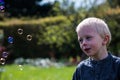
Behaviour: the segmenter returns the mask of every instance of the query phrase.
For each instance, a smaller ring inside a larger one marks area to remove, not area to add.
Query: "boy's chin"
[[[85,53],[86,55],[90,57],[94,56],[94,53]]]

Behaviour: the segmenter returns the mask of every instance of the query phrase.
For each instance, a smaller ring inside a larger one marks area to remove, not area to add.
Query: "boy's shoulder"
[[[120,57],[118,57],[114,55],[112,55],[113,60],[115,63],[119,63],[120,65]]]
[[[79,63],[77,67],[81,67],[86,65],[87,67],[90,63],[90,58],[86,58],[88,59],[83,60]]]

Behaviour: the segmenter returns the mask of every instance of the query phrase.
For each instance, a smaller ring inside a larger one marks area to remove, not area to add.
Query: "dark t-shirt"
[[[82,61],[79,63],[77,68],[73,76],[73,79],[71,80],[120,80],[120,58],[112,55],[112,54],[109,53],[108,57],[102,60],[98,61],[91,60],[90,58],[86,59],[87,60]]]

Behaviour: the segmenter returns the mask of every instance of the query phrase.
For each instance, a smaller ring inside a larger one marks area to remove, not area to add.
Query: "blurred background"
[[[108,48],[108,50],[117,56],[120,56],[120,5],[120,1],[118,0],[0,0],[0,80],[56,80],[54,79],[61,80],[70,80],[75,69],[75,67],[79,62],[87,57],[81,50],[77,39],[77,35],[75,31],[76,26],[80,23],[80,21],[88,17],[97,17],[103,19],[108,25],[112,34],[112,39],[111,43]],[[29,74],[32,70],[33,74]],[[56,75],[56,72],[58,72],[58,75]],[[42,68],[40,67],[44,68],[46,69],[40,69]],[[31,75],[33,76],[35,77],[31,77]],[[23,76],[23,78],[20,77]],[[62,75],[64,74],[65,76]],[[15,76],[17,77],[12,77]]]

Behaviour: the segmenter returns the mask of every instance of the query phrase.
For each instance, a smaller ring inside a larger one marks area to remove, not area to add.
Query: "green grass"
[[[75,69],[75,67],[65,67],[55,68],[57,67],[44,68],[32,66],[26,65],[21,66],[23,67],[16,65],[10,65],[8,66],[4,66],[4,70],[6,70],[2,73],[1,78],[0,80],[71,80],[72,78],[73,73]]]

